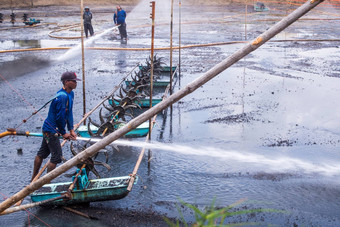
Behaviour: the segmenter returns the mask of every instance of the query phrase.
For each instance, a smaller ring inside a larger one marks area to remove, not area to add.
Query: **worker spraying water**
[[[56,165],[62,161],[62,151],[59,139],[55,137],[55,133],[62,136],[64,139],[68,139],[75,140],[77,136],[73,128],[73,115],[72,111],[74,94],[72,90],[77,87],[77,81],[81,81],[79,80],[74,72],[66,72],[61,75],[61,80],[63,84],[63,88],[58,92],[56,97],[51,103],[47,119],[44,121],[43,128],[43,140],[40,148],[35,158],[33,172],[32,177],[32,181],[38,173],[42,163],[43,159],[47,158],[51,153],[51,159],[49,163],[47,168],[48,172],[53,170],[56,166]],[[65,129],[66,124],[69,131],[68,134]]]
[[[117,8],[117,12],[116,10],[114,13],[113,19],[116,26],[119,26],[119,31],[121,38],[121,42],[122,44],[126,44],[127,43],[127,39],[126,22],[125,23],[126,16],[126,12],[122,9],[120,5],[119,5],[115,8]]]

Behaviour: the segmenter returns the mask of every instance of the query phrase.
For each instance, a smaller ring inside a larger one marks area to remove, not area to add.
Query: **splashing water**
[[[137,147],[148,149],[163,150],[175,152],[185,155],[199,156],[203,156],[215,158],[231,163],[240,163],[249,165],[251,164],[256,166],[260,165],[267,170],[278,171],[297,170],[309,173],[316,173],[328,176],[340,175],[340,163],[333,161],[324,161],[324,163],[315,163],[311,161],[303,160],[281,155],[277,155],[273,157],[236,150],[226,150],[218,148],[203,146],[195,148],[183,145],[173,144],[166,144],[155,142],[129,141],[120,139],[113,142],[114,145]],[[91,139],[92,142],[97,142],[101,139]],[[76,138],[80,139],[82,138],[78,137]]]
[[[57,58],[57,61],[64,61],[74,57],[79,54],[81,53],[81,42],[76,46],[74,47],[69,50],[64,54]],[[97,40],[107,34],[113,30],[119,29],[118,28],[118,26],[117,26],[110,28],[101,33],[90,38],[84,42],[84,47],[91,45],[95,40]]]
[[[127,23],[130,24],[136,25],[137,24],[143,24],[147,22],[151,22],[150,16],[151,10],[150,4],[150,0],[143,0],[139,2],[139,3],[128,15],[126,19]],[[156,0],[155,8],[155,15],[157,23],[171,22],[170,21],[170,3],[172,2],[165,0]]]

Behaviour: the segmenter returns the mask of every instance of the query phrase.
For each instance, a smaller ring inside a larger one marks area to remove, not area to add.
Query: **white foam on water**
[[[127,16],[126,18],[127,24],[132,24],[136,25],[136,23],[138,24],[142,24],[147,22],[151,23],[150,12],[151,14],[152,10],[150,0],[143,0],[139,2],[139,3]],[[155,3],[155,20],[157,23],[166,21],[170,23],[170,18],[171,2],[166,0],[156,0]]]

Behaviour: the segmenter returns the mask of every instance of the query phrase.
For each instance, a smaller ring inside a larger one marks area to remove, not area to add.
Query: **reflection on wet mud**
[[[1,40],[0,43],[0,49],[14,49],[22,47],[29,48],[41,48],[41,41],[39,40],[13,40],[7,41]]]
[[[41,46],[41,41],[39,40],[17,40],[15,41],[13,40],[14,45],[16,43],[18,43],[20,47],[38,48],[42,47]],[[15,45],[14,46],[15,48]]]
[[[26,55],[28,56],[23,56],[16,59],[12,61],[8,61],[1,63],[0,61],[0,72],[3,77],[7,79],[9,79],[24,75],[38,70],[48,66],[50,62],[48,59],[44,59],[34,55]],[[0,83],[3,82],[1,79]]]
[[[213,119],[205,121],[205,123],[233,123],[248,122],[253,121],[255,120],[251,113],[240,113],[242,114],[231,115],[224,117]]]
[[[189,173],[187,174],[193,175],[197,175],[208,178],[211,177],[216,178],[237,179],[241,180],[239,179],[245,178],[258,180],[277,181],[282,181],[292,179],[296,179],[303,178],[302,174],[291,172],[269,172],[262,171],[258,172],[234,172],[218,173],[214,173],[208,174],[210,173],[196,172]]]

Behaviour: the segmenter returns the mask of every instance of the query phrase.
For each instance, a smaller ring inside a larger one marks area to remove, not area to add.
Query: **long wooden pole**
[[[73,209],[69,207],[64,206],[63,209],[67,210],[68,211],[72,212],[76,214],[84,217],[90,219],[98,220],[98,218],[91,216],[77,210]]]
[[[137,173],[140,166],[140,164],[144,155],[145,151],[145,147],[144,146],[139,156],[130,178],[129,184],[127,188],[128,191],[131,191],[135,180],[136,178]],[[164,100],[166,99],[170,89],[170,85],[169,83],[164,93],[162,100]],[[152,123],[153,125],[156,121],[157,114],[153,117]],[[149,132],[145,141],[149,141],[150,132]],[[171,76],[171,77],[177,72],[175,71]],[[148,165],[150,160],[151,159],[148,159]]]
[[[151,3],[152,11],[151,16],[152,22],[151,41],[151,60],[150,85],[150,96],[149,98],[150,108],[152,108],[153,90],[153,82],[154,64],[154,40],[155,22],[155,1],[153,1],[149,3]],[[147,136],[147,140],[151,140],[151,135],[153,127],[153,123],[151,117],[149,120],[149,132]],[[148,168],[150,168],[151,152],[150,148],[148,151]]]
[[[247,40],[247,11],[248,9],[247,0],[246,0],[245,15],[245,40]]]
[[[53,198],[37,202],[13,207],[6,209],[4,212],[0,213],[0,217],[2,215],[8,214],[19,211],[30,208],[41,205],[47,203],[57,200],[66,198],[66,194],[64,195],[63,195]]]
[[[180,79],[181,75],[181,0],[179,0],[179,49],[178,47],[179,53],[179,60],[178,69],[179,67],[178,72],[179,72],[178,76],[179,82],[179,87],[181,87],[181,77]]]
[[[212,68],[204,74],[190,83],[180,90],[158,104],[132,120],[123,127],[110,134],[98,142],[89,147],[57,168],[43,176],[43,177],[27,186],[17,193],[4,201],[0,205],[0,212],[2,212],[6,209],[14,204],[18,201],[41,187],[70,169],[77,164],[97,153],[100,150],[133,129],[152,117],[156,114],[187,95],[191,93],[226,69],[233,65],[241,59],[261,46],[270,39],[322,2],[322,0],[315,1],[308,1],[268,30],[263,33],[254,40],[248,43],[242,48]]]
[[[75,176],[74,180],[70,186],[69,185],[68,191],[71,195],[71,191],[72,192],[74,188],[76,183],[77,183],[78,179],[78,176],[81,175],[82,171],[82,169],[86,167],[86,164],[83,164],[79,171]]]
[[[171,11],[170,32],[170,96],[172,93],[172,82],[173,84],[172,75],[172,65],[173,49],[173,0],[171,0]]]
[[[150,95],[149,99],[150,104],[150,108],[152,108],[153,89],[153,80],[154,62],[154,39],[155,21],[155,1],[152,1],[151,3],[152,11],[151,15],[152,23],[151,40],[151,60],[150,85]],[[149,139],[151,139],[152,124],[152,120],[150,117],[149,124]]]
[[[85,66],[84,41],[84,27],[83,14],[84,9],[83,4],[83,0],[81,0],[81,36],[81,41],[82,59],[82,81],[83,89],[82,87],[83,97],[83,116],[85,116],[86,112],[86,97],[85,80]],[[85,126],[86,124],[86,117],[83,122],[84,124]]]
[[[14,207],[8,209],[4,212],[0,213],[0,215],[3,215],[26,209],[34,207],[40,205],[57,200],[62,199],[67,199],[65,198],[71,199],[68,197],[72,196],[71,192],[73,190],[79,175],[81,174],[83,168],[85,168],[86,164],[83,164],[83,165],[80,170],[75,177],[74,181],[72,183],[69,187],[68,192],[68,194],[64,194],[60,196],[53,198],[37,202],[23,205],[19,204]],[[23,200],[19,201],[20,202]],[[35,179],[36,181],[36,178]]]

